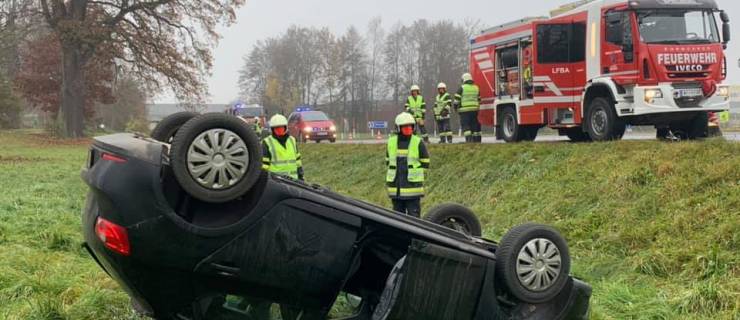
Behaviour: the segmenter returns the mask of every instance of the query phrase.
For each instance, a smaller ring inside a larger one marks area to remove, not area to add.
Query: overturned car
[[[467,208],[447,203],[428,212],[426,221],[403,216],[383,208],[339,195],[325,188],[262,172],[260,145],[253,131],[239,119],[221,114],[174,116],[162,122],[151,139],[126,133],[95,138],[82,178],[91,187],[82,217],[85,246],[93,258],[129,295],[136,311],[157,319],[476,319],[588,319],[591,287],[569,275],[570,259],[566,241],[551,227],[533,224],[515,227],[498,243],[483,239],[479,222]]]

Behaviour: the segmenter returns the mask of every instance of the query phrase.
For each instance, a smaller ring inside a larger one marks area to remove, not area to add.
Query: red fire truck
[[[575,141],[600,141],[621,139],[627,125],[651,125],[657,127],[659,137],[678,136],[691,139],[705,137],[708,129],[708,113],[729,110],[729,87],[719,84],[726,78],[727,62],[723,51],[730,39],[729,16],[720,10],[714,0],[639,0],[623,1],[607,0],[589,1],[585,0],[555,9],[550,17],[527,18],[492,28],[471,39],[471,72],[481,89],[482,104],[479,120],[484,125],[497,127],[497,138],[512,142],[535,140],[539,128],[550,127]]]

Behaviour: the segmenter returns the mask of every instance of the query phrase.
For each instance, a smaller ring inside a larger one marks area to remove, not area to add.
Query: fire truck
[[[540,128],[549,127],[575,141],[604,141],[621,139],[628,125],[649,125],[657,128],[659,138],[671,136],[693,139],[707,137],[709,113],[729,110],[729,87],[720,84],[726,78],[727,64],[724,52],[730,39],[729,16],[712,0],[636,0],[626,1],[604,0],[592,1],[584,0],[558,8],[548,17],[526,18],[489,29],[471,39],[470,70],[481,91],[481,111],[478,119],[483,125],[496,127],[497,138],[509,142],[530,141],[535,139]]]

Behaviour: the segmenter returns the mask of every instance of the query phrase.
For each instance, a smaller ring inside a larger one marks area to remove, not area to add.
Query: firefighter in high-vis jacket
[[[474,82],[471,74],[467,73],[462,76],[463,84],[455,96],[455,105],[460,117],[461,125],[465,136],[466,142],[480,143],[482,140],[481,126],[478,119],[478,115],[480,108],[480,89]]]
[[[437,123],[437,128],[440,138],[440,143],[452,143],[453,139],[453,135],[450,122],[452,103],[452,99],[450,95],[447,91],[447,87],[445,83],[440,83],[438,86],[438,94],[436,98],[436,102],[434,108],[435,119]]]
[[[263,152],[262,165],[263,169],[276,174],[299,180],[304,180],[304,176],[301,155],[298,151],[296,139],[288,134],[287,126],[289,121],[283,116],[278,114],[272,117],[269,124],[271,129],[271,135],[262,140],[262,146]]]
[[[419,218],[421,210],[421,199],[424,195],[424,189],[425,171],[429,168],[430,162],[429,154],[425,145],[421,138],[415,134],[416,119],[408,113],[402,113],[396,117],[395,122],[398,132],[389,138],[387,146],[386,163],[387,167],[386,182],[387,192],[393,203],[394,211]]]
[[[420,87],[416,85],[413,85],[410,90],[410,95],[407,99],[405,106],[406,112],[410,114],[414,117],[419,128],[419,132],[426,143],[429,141],[429,137],[425,127],[426,103],[421,93]]]

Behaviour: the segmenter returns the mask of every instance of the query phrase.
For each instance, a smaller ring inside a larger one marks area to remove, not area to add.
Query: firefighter
[[[419,218],[421,210],[420,200],[424,195],[425,170],[429,169],[430,159],[425,144],[419,136],[415,134],[416,119],[410,113],[402,113],[395,118],[398,133],[390,137],[388,141],[386,159],[387,170],[386,181],[388,194],[392,201],[394,211]]]
[[[407,100],[405,107],[406,112],[412,115],[415,119],[419,128],[419,132],[426,143],[430,140],[425,127],[426,104],[421,92],[419,85],[413,85],[410,91],[410,95]]]
[[[279,114],[272,117],[270,121],[271,135],[263,139],[262,147],[263,149],[262,168],[270,172],[303,181],[304,177],[301,155],[298,151],[296,139],[288,134],[287,126],[289,121],[282,115]]]
[[[263,129],[261,125],[261,121],[260,117],[254,117],[253,121],[253,129],[255,133],[259,138],[260,136],[261,138]]]
[[[457,112],[460,114],[461,123],[464,133],[466,142],[478,143],[482,142],[481,126],[478,120],[478,113],[480,109],[480,89],[474,82],[471,74],[465,73],[462,77],[462,85],[455,96],[455,104]]]
[[[437,127],[439,134],[441,144],[448,143],[452,143],[453,138],[453,134],[451,130],[450,119],[452,101],[451,97],[447,91],[447,87],[445,83],[440,83],[438,86],[438,92],[434,109],[435,118],[437,122]]]

